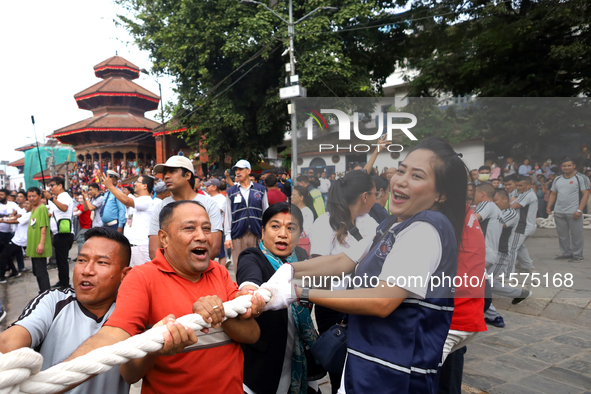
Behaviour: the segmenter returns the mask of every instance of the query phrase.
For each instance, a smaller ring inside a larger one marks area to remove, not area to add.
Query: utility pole
[[[318,7],[301,18],[294,22],[293,17],[293,0],[288,0],[288,9],[289,15],[288,20],[286,20],[264,3],[253,0],[241,0],[241,3],[261,5],[288,25],[288,34],[290,42],[288,51],[290,56],[288,87],[280,89],[280,98],[285,99],[291,98],[291,123],[292,145],[292,181],[297,175],[297,162],[298,158],[297,135],[296,97],[306,97],[305,89],[299,85],[299,79],[295,71],[295,50],[294,46],[295,34],[295,25],[299,23],[320,10],[324,10],[337,11],[338,7]],[[270,0],[271,7],[279,1]]]
[[[291,123],[292,145],[292,171],[291,175],[292,181],[297,177],[297,161],[298,159],[297,132],[296,100],[292,97],[291,102]],[[293,4],[292,0],[289,0],[289,13],[288,34],[290,41],[289,51],[290,59],[290,77],[296,75],[295,70],[294,38],[295,36],[295,26],[293,22]]]

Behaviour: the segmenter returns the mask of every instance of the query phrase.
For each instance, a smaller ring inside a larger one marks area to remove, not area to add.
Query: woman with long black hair
[[[310,253],[312,257],[338,255],[360,239],[370,236],[374,236],[378,223],[372,218],[368,214],[376,201],[376,188],[372,177],[365,172],[360,170],[349,171],[343,178],[335,181],[329,190],[327,208],[327,213],[319,217],[316,221],[309,236],[311,241],[311,249]],[[342,321],[344,315],[340,312],[317,304],[314,311],[320,335],[332,326]],[[340,374],[331,374],[330,376],[334,394],[338,388],[340,380]],[[339,287],[332,290],[343,289],[346,287]]]
[[[362,241],[336,256],[325,256],[284,267],[276,276],[286,282],[294,274],[296,278],[330,275],[335,276],[355,272],[355,289],[340,292],[296,287],[296,294],[300,301],[306,301],[349,314],[348,355],[339,393],[395,392],[400,393],[437,393],[439,367],[454,308],[453,285],[441,277],[455,277],[457,267],[457,249],[462,237],[466,207],[467,169],[450,145],[438,138],[432,138],[419,142],[402,162],[390,183],[392,194],[390,210],[397,219],[388,219],[381,223],[375,238]],[[268,288],[283,289],[283,294],[293,287],[292,283],[274,282]],[[268,309],[283,307],[279,297],[268,303]]]
[[[296,186],[292,188],[291,203],[299,208],[303,216],[303,229],[306,235],[310,235],[313,224],[317,218],[317,215],[313,203],[313,199],[310,194],[306,187],[300,186]]]

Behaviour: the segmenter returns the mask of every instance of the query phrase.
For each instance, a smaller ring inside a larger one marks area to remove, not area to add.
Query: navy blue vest
[[[227,190],[227,195],[230,199],[231,203],[231,215],[232,219],[231,228],[231,235],[232,239],[237,239],[243,236],[247,231],[251,231],[255,235],[259,237],[262,235],[261,227],[263,210],[262,207],[263,198],[266,192],[266,188],[258,183],[252,183],[252,186],[249,190],[249,204],[247,205],[239,190],[239,184],[237,183]],[[241,196],[239,204],[235,202],[237,196]]]
[[[443,347],[450,327],[454,306],[454,287],[446,281],[445,286],[430,288],[430,283],[424,300],[408,298],[386,318],[371,316],[349,315],[348,344],[348,355],[345,373],[345,386],[347,394],[376,392],[383,393],[436,394],[438,390],[438,371],[441,365]],[[414,222],[423,221],[430,223],[437,229],[441,241],[442,255],[439,266],[431,276],[448,276],[452,278],[456,275],[457,265],[457,246],[453,227],[449,221],[442,213],[428,210],[421,212],[392,228],[393,219],[386,219],[380,225],[374,242],[367,256],[358,266],[355,276],[379,276],[386,256],[390,253],[397,234]],[[408,256],[408,264],[412,264],[412,256]]]

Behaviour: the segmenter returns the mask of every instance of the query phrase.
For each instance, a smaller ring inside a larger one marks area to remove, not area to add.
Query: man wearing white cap
[[[206,208],[211,224],[211,233],[212,243],[210,251],[211,256],[215,256],[219,254],[222,241],[223,221],[218,206],[214,200],[208,196],[199,194],[194,191],[195,179],[194,168],[192,162],[187,158],[183,156],[171,156],[166,163],[155,165],[154,172],[163,174],[164,182],[171,196],[163,199],[161,204],[155,206],[150,219],[149,240],[149,248],[150,258],[154,259],[157,251],[161,246],[158,234],[160,228],[159,221],[159,217],[162,207],[175,201],[188,200],[193,200],[199,202]]]
[[[127,210],[124,204],[119,201],[109,190],[104,195],[104,201],[100,211],[100,215],[104,226],[114,229],[121,233],[122,233],[126,222],[126,216]],[[110,170],[106,171],[106,173],[113,184],[116,184],[120,176],[117,172]]]
[[[249,177],[251,170],[251,164],[246,160],[240,160],[232,167],[235,171],[235,184],[227,190],[227,197],[225,215],[225,249],[232,249],[232,257],[235,263],[236,263],[241,252],[246,248],[258,246],[262,232],[262,217],[263,213],[268,207],[268,200],[265,186],[252,182]]]

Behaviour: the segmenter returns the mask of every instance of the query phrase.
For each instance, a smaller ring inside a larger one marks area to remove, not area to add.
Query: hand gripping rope
[[[164,339],[163,335],[167,330],[166,326],[159,326],[112,345],[96,349],[81,357],[55,365],[48,369],[40,372],[43,360],[41,355],[29,348],[23,348],[4,354],[0,354],[0,394],[36,394],[41,393],[50,394],[62,391],[72,385],[82,382],[91,376],[104,373],[111,369],[115,365],[121,365],[132,359],[137,359],[162,348],[164,344]],[[224,303],[225,320],[245,313],[252,306],[251,295],[245,295]],[[205,322],[199,314],[189,314],[176,319],[180,323],[196,332],[212,325]],[[260,294],[267,304],[271,297],[271,292],[265,289],[259,289],[256,293]]]
[[[536,221],[537,227],[544,228],[556,228],[555,219],[553,213],[546,218],[547,219],[541,218],[537,218]],[[583,223],[583,227],[586,229],[591,229],[591,215],[587,214],[583,214],[582,217]]]

